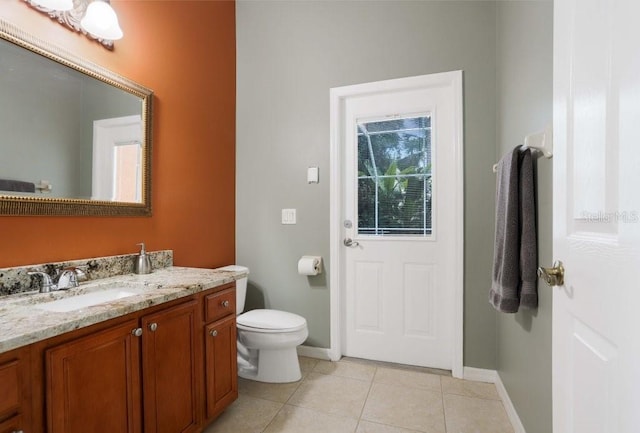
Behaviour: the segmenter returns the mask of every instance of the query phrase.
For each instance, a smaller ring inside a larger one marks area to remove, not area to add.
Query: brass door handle
[[[544,279],[548,286],[560,286],[564,285],[564,269],[563,265],[561,261],[555,261],[552,268],[547,268],[539,267],[537,273],[539,278]]]

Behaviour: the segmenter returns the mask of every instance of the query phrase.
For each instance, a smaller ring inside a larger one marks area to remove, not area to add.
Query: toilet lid
[[[238,265],[230,265],[222,267],[216,269],[222,271],[237,272],[244,272],[248,273],[249,269],[246,267]]]
[[[267,331],[293,331],[306,328],[306,320],[301,316],[291,313],[277,310],[265,309],[256,309],[244,313],[237,317],[237,323],[239,327],[255,329],[257,331],[262,330]]]

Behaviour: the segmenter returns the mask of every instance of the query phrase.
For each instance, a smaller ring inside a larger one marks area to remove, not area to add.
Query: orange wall
[[[26,217],[0,216],[0,267],[136,252],[136,243],[145,241],[149,250],[173,249],[175,265],[211,267],[232,263],[235,257],[235,3],[231,1],[146,1],[112,0],[111,4],[117,12],[124,35],[111,51],[77,33],[73,33],[56,22],[28,7],[23,0],[1,0],[0,17],[39,38],[44,39],[127,77],[154,90],[152,194],[153,216],[148,218],[48,217]]]

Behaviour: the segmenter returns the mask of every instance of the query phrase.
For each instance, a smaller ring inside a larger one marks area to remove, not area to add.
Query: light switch
[[[308,167],[307,175],[307,179],[308,183],[319,183],[319,168],[317,167]]]
[[[281,223],[284,224],[296,224],[296,209],[282,209],[281,219]]]

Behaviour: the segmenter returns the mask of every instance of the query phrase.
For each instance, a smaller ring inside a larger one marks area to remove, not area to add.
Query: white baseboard
[[[515,433],[526,433],[526,432],[504,385],[497,371],[495,370],[482,369],[470,367],[464,367],[464,379],[468,380],[481,382],[494,383],[505,408],[507,415],[513,426]]]
[[[525,429],[508,394],[506,389],[500,377],[496,371],[496,380],[495,385],[499,395],[501,398],[506,411],[509,418],[514,428],[515,433],[526,433]]]
[[[496,370],[492,370],[484,369],[469,367],[463,367],[463,376],[465,380],[469,380],[479,382],[496,383],[498,375]]]
[[[313,358],[324,360],[330,360],[330,349],[324,348],[314,347],[301,345],[297,347],[297,352],[299,356],[303,356]]]

